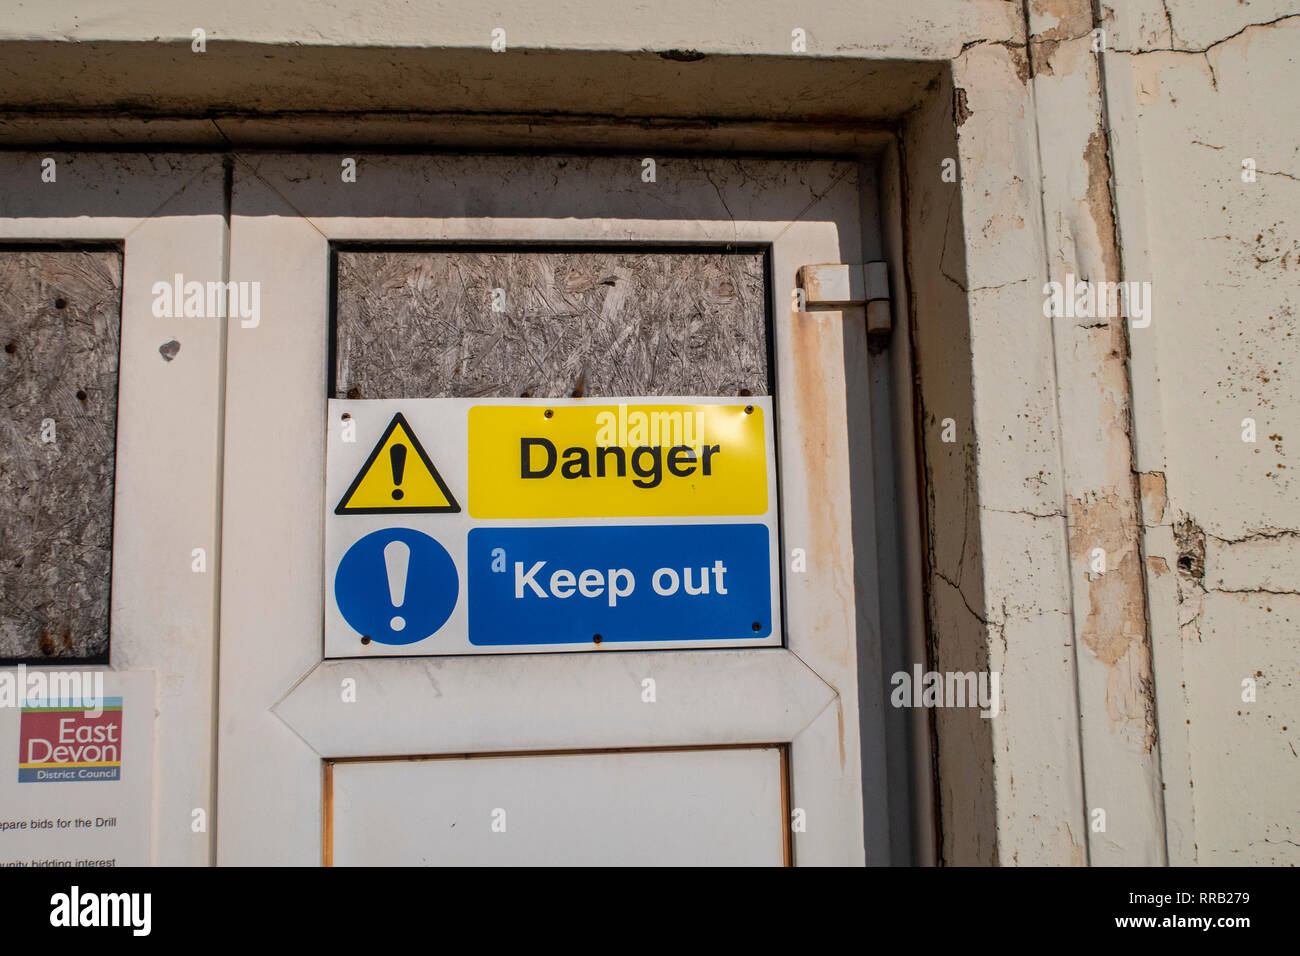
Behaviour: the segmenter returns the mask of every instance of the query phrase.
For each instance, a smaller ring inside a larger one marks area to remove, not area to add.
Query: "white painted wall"
[[[1107,51],[1093,54],[1091,5],[1074,0],[1030,0],[1028,24],[1021,3],[884,0],[643,5],[546,0],[503,13],[461,0],[413,3],[110,3],[77,0],[54,7],[9,2],[0,21],[0,77],[8,91],[0,134],[28,144],[48,137],[206,144],[291,140],[306,128],[279,118],[198,119],[197,107],[284,109],[296,102],[342,109],[531,110],[792,120],[815,114],[859,122],[893,117],[902,124],[909,310],[918,369],[929,511],[927,617],[941,667],[991,666],[1003,672],[1003,713],[990,724],[964,714],[936,713],[942,857],[956,863],[1298,863],[1300,675],[1300,513],[1289,456],[1297,414],[1296,225],[1300,220],[1297,71],[1300,6],[1293,0],[1117,0],[1100,5]],[[1128,359],[1089,331],[1043,321],[1041,287],[1046,279],[1112,270],[1153,285],[1154,323],[1128,332]],[[700,50],[700,70],[759,56],[746,81],[697,94],[688,81],[693,63],[673,64],[673,82],[629,88],[615,69],[583,77],[579,59],[543,59],[540,50],[604,50],[642,71],[642,51]],[[406,70],[420,88],[361,71],[313,74],[310,56],[365,45],[458,65],[449,76]],[[1122,588],[1088,579],[1081,557],[1101,532],[1075,503],[1112,502],[1116,523],[1103,531],[1130,560]],[[790,40],[795,27],[808,31],[807,56],[827,70],[862,61],[865,72],[833,92],[810,87]],[[370,129],[405,142],[428,142],[420,121],[340,127],[316,122],[315,142]],[[38,52],[85,58],[80,85],[52,84],[40,69]],[[571,146],[618,135],[582,126],[516,134]],[[439,121],[463,143],[492,142],[494,120]],[[716,145],[702,133],[633,133],[619,143]],[[23,109],[51,104],[107,110],[95,119],[23,117]],[[1133,631],[1116,654],[1102,613],[1118,600]],[[480,57],[497,26],[528,59]],[[264,73],[247,71],[238,43],[265,44]],[[955,447],[938,442],[939,420],[953,416],[960,426]],[[926,88],[934,74],[904,60],[951,66],[951,78]],[[264,81],[285,64],[304,64],[284,88]],[[941,160],[953,157],[962,171],[957,184],[940,180]],[[204,60],[187,45],[196,26],[210,38]],[[748,130],[726,141],[755,149],[765,138]],[[1258,442],[1241,442],[1241,419],[1255,418]],[[1105,833],[1088,828],[1098,806],[1109,814]],[[1254,677],[1257,701],[1243,703],[1241,680]],[[1255,160],[1256,182],[1241,181],[1242,161]],[[121,55],[100,60],[96,41]]]
[[[1148,558],[1171,862],[1290,865],[1300,862],[1300,697],[1296,688],[1300,672],[1300,481],[1291,458],[1300,422],[1300,231],[1300,65],[1300,5],[1290,1],[1220,4],[1167,0],[1168,18],[1158,2],[1118,4],[1110,31],[1114,49],[1105,56],[1114,135],[1118,210],[1128,277],[1152,282],[1157,304],[1151,337],[1134,338],[1134,405],[1139,471],[1164,474],[1168,504],[1146,508]],[[1195,559],[1185,571],[1173,529],[1182,520],[1204,533],[1204,573]],[[1242,420],[1255,419],[1257,442],[1242,442]],[[1256,701],[1244,702],[1242,680],[1254,679]],[[1244,160],[1255,162],[1254,182],[1242,181]]]

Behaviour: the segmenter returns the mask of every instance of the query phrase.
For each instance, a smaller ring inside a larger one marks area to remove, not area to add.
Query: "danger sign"
[[[768,645],[781,643],[774,458],[770,398],[625,399],[587,401],[460,399],[330,401],[326,485],[326,657]]]
[[[735,515],[764,514],[768,507],[764,409],[757,404],[634,404],[531,407],[479,405],[469,411],[470,513],[477,518],[507,518]]]
[[[401,413],[396,413],[371,454],[335,510],[337,514],[458,512],[460,508]]]

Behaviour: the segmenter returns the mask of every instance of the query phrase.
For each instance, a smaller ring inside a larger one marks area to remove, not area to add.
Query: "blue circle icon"
[[[336,572],[334,588],[338,609],[348,624],[364,637],[384,645],[409,645],[432,636],[449,618],[457,603],[459,595],[459,577],[454,561],[440,542],[423,533],[409,528],[390,528],[370,533],[353,544],[340,561]]]

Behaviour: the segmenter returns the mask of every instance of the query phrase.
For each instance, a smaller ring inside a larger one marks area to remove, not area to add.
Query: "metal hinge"
[[[868,334],[886,334],[892,330],[892,316],[890,304],[888,263],[880,260],[861,264],[843,264],[837,263],[804,265],[797,272],[798,287],[803,291],[805,306],[829,308],[864,307]]]

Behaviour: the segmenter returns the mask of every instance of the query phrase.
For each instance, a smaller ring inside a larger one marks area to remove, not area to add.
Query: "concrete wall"
[[[1093,4],[1080,0],[755,3],[536,3],[499,13],[467,2],[262,4],[76,2],[53,8],[9,3],[0,23],[0,135],[11,148],[155,144],[239,150],[256,146],[581,149],[860,153],[896,143],[904,288],[895,288],[911,353],[922,514],[920,618],[932,667],[1002,674],[1002,713],[991,721],[951,708],[934,713],[932,742],[939,857],[947,863],[1297,863],[1300,758],[1296,758],[1300,519],[1287,452],[1298,401],[1290,377],[1300,339],[1294,332],[1300,203],[1296,53],[1300,8],[1292,2],[1152,0]],[[1151,283],[1151,323],[1043,315],[1043,284],[1077,278]],[[507,52],[491,52],[492,29],[506,30]],[[207,52],[191,51],[192,29],[206,30]],[[1255,419],[1258,440],[1242,442],[1242,419]],[[807,32],[806,52],[791,48],[794,29]],[[1242,701],[1245,679],[1254,678],[1255,702]],[[1254,182],[1242,181],[1244,159],[1254,160]]]

